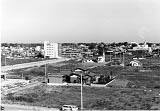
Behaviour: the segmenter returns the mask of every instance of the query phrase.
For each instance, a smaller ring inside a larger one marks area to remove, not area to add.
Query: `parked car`
[[[78,111],[78,107],[75,105],[63,105],[61,109],[63,110],[61,111]]]
[[[3,108],[5,107],[1,106],[1,111],[5,109]]]

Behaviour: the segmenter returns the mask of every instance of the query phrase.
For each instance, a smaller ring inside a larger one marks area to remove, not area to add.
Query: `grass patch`
[[[87,87],[83,87],[83,97],[84,107],[87,109],[97,109],[118,110],[131,110],[129,109],[136,110],[140,110],[138,109],[144,110],[148,110],[154,105],[159,105],[160,103],[160,98],[156,98],[155,95],[156,95],[158,90],[154,90],[151,92],[144,92],[143,90],[133,89],[126,89],[106,88]],[[62,105],[67,104],[72,104],[76,105],[80,108],[80,87],[62,86],[63,87],[57,86],[46,86],[48,87],[42,86],[36,86],[36,87],[29,89],[25,91],[10,95],[2,101],[2,104],[4,100],[6,103],[6,99],[10,100],[15,103],[19,103],[29,105],[33,105],[49,107],[55,107],[60,108]]]

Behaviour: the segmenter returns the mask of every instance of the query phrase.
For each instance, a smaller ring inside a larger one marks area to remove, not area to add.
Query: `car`
[[[1,106],[1,111],[5,109],[3,108],[5,107]]]
[[[61,111],[78,111],[78,107],[75,105],[63,105],[61,109],[63,110]]]

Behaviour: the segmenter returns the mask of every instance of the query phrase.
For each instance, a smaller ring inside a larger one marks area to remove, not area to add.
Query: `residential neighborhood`
[[[80,43],[76,44],[58,43],[54,43],[47,41],[43,41],[45,43],[32,46],[33,47],[28,47],[28,43],[25,48],[25,44],[20,44],[15,47],[12,43],[10,47],[10,44],[2,43],[1,56],[1,65],[2,70],[1,75],[1,94],[3,98],[8,96],[10,94],[15,94],[21,91],[26,90],[33,87],[47,85],[46,89],[47,88],[52,87],[70,87],[110,88],[114,89],[117,88],[121,89],[126,88],[133,89],[137,88],[141,90],[153,89],[159,87],[159,83],[160,53],[160,44],[150,43],[137,43],[133,42],[129,43],[128,42],[120,43],[109,43],[111,44],[103,43]],[[151,80],[155,79],[155,83],[150,86],[146,85],[150,83],[142,83],[145,82],[139,78],[147,78],[146,77],[152,78]],[[3,67],[12,67],[23,64],[25,65],[22,71],[20,67],[13,70],[9,69],[3,71]],[[32,65],[33,68],[24,64],[30,64],[34,62],[39,62],[39,65]],[[54,63],[44,63],[40,65],[41,61],[47,61],[50,60]],[[136,78],[135,77],[140,79],[139,84],[132,78]],[[54,62],[57,59],[63,59],[58,63]],[[63,58],[67,58],[69,59],[65,62]],[[149,107],[153,110],[155,106],[154,104],[153,107]],[[158,93],[156,89],[155,92]]]
[[[2,21],[1,26],[1,74],[0,85],[1,89],[0,93],[1,101],[0,103],[2,111],[109,111],[107,110],[120,111],[127,110],[131,111],[160,110],[160,23],[160,0],[2,0],[1,10],[1,17]]]

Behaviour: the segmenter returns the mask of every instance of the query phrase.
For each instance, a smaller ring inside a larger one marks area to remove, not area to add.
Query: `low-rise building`
[[[62,52],[62,56],[69,57],[79,57],[81,55],[79,50],[73,49],[69,49],[67,50],[66,50]]]
[[[52,83],[59,84],[63,83],[63,76],[61,75],[48,75],[48,78],[47,83]]]

